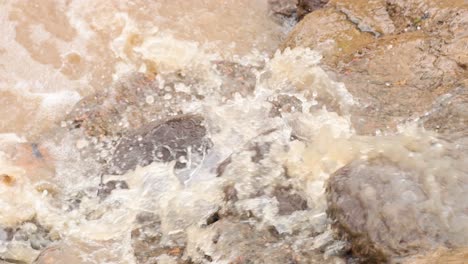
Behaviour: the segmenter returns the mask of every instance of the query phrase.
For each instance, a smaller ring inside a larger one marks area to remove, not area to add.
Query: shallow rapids
[[[343,83],[336,82],[320,65],[321,53],[305,48],[277,50],[291,26],[287,23],[280,25],[269,16],[267,2],[262,0],[151,1],[12,1],[3,1],[0,15],[0,95],[0,263],[285,263],[290,260],[294,263],[345,263],[347,244],[332,236],[325,194],[326,181],[334,172],[354,160],[386,157],[406,170],[416,171],[425,194],[425,208],[438,214],[452,240],[463,244],[467,242],[468,220],[465,213],[468,201],[462,198],[468,182],[468,160],[465,141],[441,139],[435,132],[423,130],[416,122],[401,123],[396,133],[376,132],[375,136],[357,134],[352,122],[352,108],[359,104]],[[194,151],[190,145],[184,154],[163,161],[165,153],[156,153],[151,162],[116,174],[107,169],[114,161],[116,147],[128,133],[135,133],[147,123],[161,122],[181,114],[201,116],[207,142],[203,151]],[[419,193],[410,188],[403,194],[397,190],[406,182],[400,182],[392,195],[419,202]],[[362,191],[362,197],[379,197],[370,186]],[[401,214],[389,203],[386,209],[394,218]],[[444,197],[441,187],[458,194],[453,197]],[[104,184],[109,188],[100,196]],[[442,210],[449,204],[451,211]]]

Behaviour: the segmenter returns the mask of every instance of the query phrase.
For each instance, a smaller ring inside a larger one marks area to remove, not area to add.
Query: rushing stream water
[[[191,263],[260,263],[242,261],[255,251],[261,251],[264,263],[276,263],[267,259],[287,246],[300,264],[314,257],[321,263],[344,263],[339,253],[344,242],[332,238],[326,213],[325,182],[333,172],[357,158],[383,156],[410,170],[427,175],[424,189],[430,196],[428,208],[439,208],[441,203],[460,204],[442,216],[452,237],[463,241],[468,219],[453,216],[466,205],[467,201],[442,197],[437,183],[443,181],[454,192],[460,191],[456,180],[467,176],[466,158],[459,155],[460,144],[438,139],[434,133],[423,131],[414,124],[401,124],[398,134],[357,135],[350,121],[350,110],[357,102],[342,83],[334,82],[319,65],[321,57],[316,51],[301,48],[276,50],[291,26],[279,25],[269,16],[267,2],[262,0],[146,1],[11,0],[0,2],[0,212],[0,263]],[[113,156],[121,135],[154,121],[181,114],[201,116],[204,129],[203,150],[190,149],[168,162],[155,162],[113,175],[104,169],[103,182],[126,185],[120,189],[109,190],[105,197],[97,195],[103,168],[111,163],[120,168]],[[100,134],[91,123],[72,130],[76,117],[70,112],[82,98],[90,98],[83,108],[105,114],[100,124],[106,132]],[[275,230],[270,242],[239,235],[271,228]],[[115,117],[105,111],[123,101],[128,102]],[[416,201],[419,195],[409,190],[403,194]],[[304,253],[321,247],[321,254],[309,256]],[[294,211],[282,205],[295,198]],[[376,195],[370,190],[363,190],[363,196]],[[243,231],[246,223],[250,224],[254,231]],[[147,90],[139,90],[139,83],[145,83]],[[386,209],[392,215],[395,208],[389,205]],[[395,183],[400,190],[406,183]],[[237,212],[240,216],[231,216],[230,210]]]

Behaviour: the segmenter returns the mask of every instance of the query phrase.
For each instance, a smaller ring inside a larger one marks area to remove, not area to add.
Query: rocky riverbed
[[[139,263],[465,263],[468,258],[468,9],[467,1],[395,0],[265,0],[251,1],[126,1],[11,1],[6,1],[0,13],[0,31],[7,37],[0,41],[0,185],[0,263]]]

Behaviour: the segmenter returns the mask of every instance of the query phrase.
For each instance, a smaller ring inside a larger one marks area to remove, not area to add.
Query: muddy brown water
[[[464,183],[467,171],[466,154],[459,143],[442,140],[433,132],[423,130],[415,124],[400,124],[397,133],[359,136],[351,122],[351,108],[358,103],[342,83],[335,82],[320,66],[321,55],[316,51],[304,48],[277,50],[290,28],[287,24],[280,25],[268,15],[267,0],[142,1],[100,1],[0,0],[0,213],[0,263],[249,263],[286,263],[291,260],[297,263],[346,263],[347,244],[333,238],[326,212],[325,182],[335,171],[354,160],[381,156],[428,177],[420,180],[427,195],[426,208],[438,214],[462,245],[465,241],[454,233],[468,233],[466,216],[447,213],[440,187],[432,180],[447,177],[448,187],[458,188],[457,181]],[[104,200],[96,195],[103,170],[101,162],[114,153],[102,146],[133,129],[136,119],[146,122],[157,121],[179,113],[196,115],[203,118],[203,136],[209,137],[210,147],[191,165],[181,171],[176,164],[190,162],[190,145],[182,160],[168,159],[132,167],[118,175],[104,174],[104,179],[113,186]],[[90,135],[82,128],[69,130],[68,114],[81,99],[109,92],[110,96],[99,99],[104,111],[111,108],[120,97],[113,92],[116,83],[137,72],[142,73],[158,92],[144,93],[120,112],[113,136]],[[456,198],[459,204],[450,204],[455,212],[462,211],[467,202]],[[374,194],[370,186],[362,195],[368,198]],[[391,205],[387,205],[388,215],[397,216]],[[163,118],[144,115],[162,112]],[[225,68],[219,70],[220,61],[227,61]],[[97,151],[86,152],[89,146],[95,146]],[[397,189],[387,195],[400,196]]]

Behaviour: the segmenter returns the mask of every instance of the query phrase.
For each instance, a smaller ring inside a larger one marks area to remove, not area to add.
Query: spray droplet
[[[153,104],[154,102],[154,97],[150,95],[148,96],[147,96],[145,100],[147,104]]]
[[[82,139],[78,140],[76,143],[76,147],[79,149],[81,149],[87,146],[88,144],[88,142],[86,140]]]

